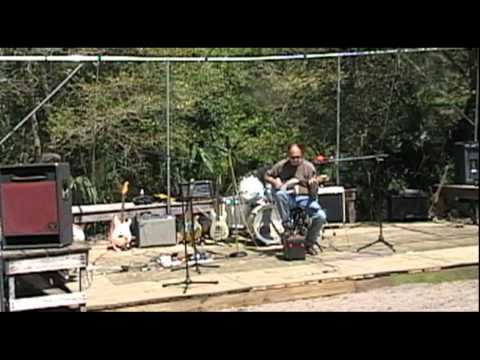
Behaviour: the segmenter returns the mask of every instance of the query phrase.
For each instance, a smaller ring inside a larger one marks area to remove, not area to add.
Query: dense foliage
[[[319,153],[330,155],[335,153],[337,108],[337,59],[303,61],[248,63],[171,63],[172,183],[181,178],[223,178],[223,193],[229,192],[232,178],[227,155],[231,153],[237,178],[284,156],[286,144],[296,140],[307,145],[307,158]],[[58,152],[70,163],[77,191],[76,202],[88,203],[118,200],[121,181],[130,180],[134,194],[142,187],[147,193],[166,192],[166,63],[89,63],[47,104],[2,146],[2,163],[34,162],[44,152]],[[477,49],[429,53],[374,56],[341,59],[341,156],[357,156],[385,152],[391,156],[385,165],[388,188],[410,187],[431,191],[431,186],[439,180],[445,166],[452,162],[451,152],[453,141],[473,140],[475,103]],[[6,134],[68,75],[76,64],[60,63],[0,63],[0,139]],[[1,55],[24,54],[88,54],[174,56],[266,55],[305,52],[321,52],[338,49],[93,49],[5,49],[0,49]],[[342,184],[360,189],[363,205],[368,207],[368,192],[376,175],[373,162],[342,163],[340,170]],[[333,166],[321,170],[333,174]]]

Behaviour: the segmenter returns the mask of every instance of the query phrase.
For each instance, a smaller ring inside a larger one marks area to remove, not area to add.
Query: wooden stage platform
[[[202,249],[216,254],[214,263],[221,268],[201,268],[202,273],[191,272],[192,280],[219,280],[219,285],[192,285],[184,295],[182,286],[164,288],[162,284],[185,279],[183,270],[173,272],[158,266],[155,260],[159,255],[183,251],[182,245],[141,249],[136,248],[120,254],[108,249],[105,242],[94,243],[90,252],[90,265],[95,269],[90,272],[87,305],[87,311],[207,311],[233,307],[292,300],[357,291],[366,288],[385,285],[385,279],[392,274],[435,271],[464,266],[478,266],[478,226],[449,223],[418,222],[414,223],[387,223],[384,227],[384,238],[395,246],[397,253],[391,253],[389,249],[380,244],[357,253],[357,248],[378,238],[378,229],[375,225],[355,224],[335,229],[327,229],[323,243],[329,249],[314,257],[309,257],[304,261],[287,262],[279,259],[280,247],[257,247],[242,242],[240,247],[248,253],[247,257],[231,258],[227,255],[236,250],[234,243],[206,244]],[[119,272],[122,267],[130,271]]]

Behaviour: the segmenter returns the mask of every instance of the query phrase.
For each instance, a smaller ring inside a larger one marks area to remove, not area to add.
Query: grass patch
[[[467,266],[469,267],[464,267],[444,270],[432,272],[426,272],[411,274],[399,274],[391,276],[392,285],[399,285],[413,283],[432,283],[432,284],[450,281],[464,280],[477,279],[479,278],[479,270],[478,266]]]

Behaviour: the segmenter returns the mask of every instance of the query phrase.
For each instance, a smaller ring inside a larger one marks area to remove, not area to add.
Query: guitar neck
[[[123,223],[125,219],[124,220],[125,200],[125,194],[122,194],[122,198],[121,213],[120,218],[122,223]]]

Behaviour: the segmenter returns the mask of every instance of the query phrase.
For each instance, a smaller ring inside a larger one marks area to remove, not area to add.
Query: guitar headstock
[[[330,181],[330,179],[328,175],[321,174],[323,175],[318,175],[317,174],[316,179],[319,184],[325,183],[329,181]]]
[[[121,193],[122,195],[126,195],[128,192],[129,182],[127,181],[125,181],[122,186]]]

